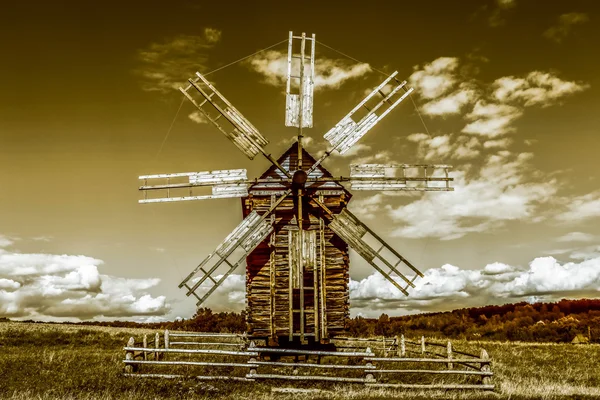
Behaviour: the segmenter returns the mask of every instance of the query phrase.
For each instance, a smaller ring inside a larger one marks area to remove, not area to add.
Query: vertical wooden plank
[[[289,288],[289,341],[292,342],[293,340],[293,271],[293,266],[294,264],[293,259],[296,253],[293,249],[293,235],[291,229],[288,233],[288,254],[289,274],[288,272]]]
[[[320,283],[321,287],[320,294],[320,304],[321,330],[322,328],[321,337],[323,339],[328,339],[327,324],[326,292],[326,277],[325,238],[325,229],[324,220],[320,217],[319,224],[319,236],[320,247],[319,245],[320,252],[319,259],[321,276]],[[321,193],[318,198],[321,203],[324,201],[324,197]]]
[[[276,232],[274,231],[271,235],[269,240],[270,250],[269,270],[270,276],[270,333],[272,340],[276,340],[275,312],[276,308],[275,302],[276,274],[276,264],[275,259],[276,251],[275,247],[276,241]],[[273,194],[271,197],[271,206],[275,203],[277,197]],[[275,224],[275,212],[271,216],[271,224]]]
[[[481,372],[489,372],[491,371],[491,367],[489,363],[484,364],[480,362],[480,368]],[[482,384],[487,385],[488,385],[492,384],[492,378],[489,376],[483,376],[482,379]],[[482,348],[480,358],[483,360],[489,360],[490,358],[486,350]]]
[[[300,228],[298,232],[299,245],[298,247],[299,253],[297,259],[297,265],[299,281],[300,302],[299,306],[300,312],[300,339],[301,343],[305,343],[305,310],[304,287],[304,254],[306,245],[304,232],[300,224]],[[300,198],[298,202],[298,209],[301,210],[301,205],[302,199]]]
[[[170,341],[169,330],[165,330],[164,335],[164,347],[165,349],[169,349],[170,345]],[[163,353],[162,356],[162,358],[164,361],[167,357],[167,353]]]
[[[421,338],[421,348],[422,354],[425,354],[426,349],[425,348],[425,339],[423,335]]]
[[[160,336],[158,332],[156,332],[155,337],[155,349],[159,349],[160,347]],[[160,354],[159,352],[155,352],[155,360],[159,360],[160,356]]]
[[[453,369],[453,364],[451,361],[453,357],[452,350],[452,346],[451,341],[448,341],[447,346],[447,356],[449,361],[448,364],[448,369]]]
[[[404,334],[402,334],[401,337],[401,344],[400,342],[401,350],[401,357],[405,357],[406,353],[405,340]]]
[[[134,352],[132,351],[127,351],[125,355],[125,359],[128,360],[133,360],[134,356]],[[126,364],[125,369],[125,373],[130,373],[134,372],[134,366],[130,364]],[[127,343],[127,347],[135,347],[135,339],[131,336]]]
[[[147,342],[148,344],[147,338],[147,334],[144,334],[143,339],[143,347],[144,349],[147,348]],[[145,350],[143,353],[143,359],[146,360],[147,360],[147,353]]]
[[[311,231],[311,262],[313,270],[313,303],[314,325],[315,342],[319,342],[320,338],[319,309],[319,270],[318,266],[316,252],[317,254],[317,240],[315,231]]]

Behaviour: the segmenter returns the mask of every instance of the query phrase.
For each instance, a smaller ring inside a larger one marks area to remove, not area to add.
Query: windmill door
[[[305,342],[309,338],[313,338],[317,341],[326,337],[326,323],[325,318],[323,282],[324,277],[322,251],[322,241],[323,235],[319,234],[321,230],[296,230],[288,230],[288,257],[289,285],[288,289],[289,297],[288,311],[289,337],[290,341],[295,337],[299,337],[301,342]]]

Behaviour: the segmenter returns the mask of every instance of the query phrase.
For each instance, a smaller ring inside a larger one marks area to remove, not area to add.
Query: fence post
[[[402,334],[401,337],[401,357],[405,357],[406,353],[405,340],[404,334]]]
[[[374,376],[371,372],[370,368],[374,367],[373,366],[373,364],[371,361],[367,361],[365,366],[369,369],[364,370],[366,373],[365,380],[367,383],[371,383],[376,382]],[[372,353],[370,347],[367,347],[365,351],[367,353]],[[373,356],[373,354],[370,355]]]
[[[155,337],[155,349],[159,349],[160,347],[160,336],[158,332],[156,332]],[[155,360],[159,360],[160,356],[160,354],[159,352],[155,352]]]
[[[148,346],[147,334],[144,334],[143,339],[143,346],[145,350]],[[144,349],[143,354],[143,359],[146,360],[147,360],[147,353]]]
[[[385,336],[382,336],[383,349],[383,353],[384,357],[387,357],[387,352]]]
[[[401,356],[400,351],[400,343],[399,336],[396,335],[394,341],[396,352],[396,354],[397,356]]]
[[[128,360],[133,360],[134,358],[134,352],[129,350],[127,350],[125,355],[125,359]],[[134,372],[134,365],[130,364],[126,364],[125,369],[125,373],[130,373]],[[134,337],[130,337],[130,338],[127,343],[127,347],[134,347],[135,343]]]
[[[451,341],[448,341],[447,346],[447,356],[449,361],[448,364],[448,369],[453,369],[453,364],[451,361],[453,357],[452,350],[452,346]]]
[[[167,351],[169,349],[170,345],[170,335],[168,328],[164,333],[164,347]],[[164,361],[167,357],[167,354],[169,353],[163,353],[163,359]]]
[[[491,368],[489,363],[480,363],[480,368],[481,372],[491,372]],[[483,360],[489,360],[490,358],[486,350],[482,348],[480,358]],[[481,379],[482,384],[487,385],[491,384],[491,377],[489,376],[482,376],[482,381]]]
[[[421,338],[421,346],[422,354],[425,354],[425,338],[423,335]]]

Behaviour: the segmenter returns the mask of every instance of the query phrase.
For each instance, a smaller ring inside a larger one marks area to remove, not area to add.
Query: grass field
[[[0,324],[0,399],[114,399],[118,398],[137,399],[241,399],[274,398],[373,399],[404,398],[417,399],[573,399],[600,398],[600,345],[544,344],[452,341],[456,349],[478,352],[479,348],[485,348],[493,359],[495,392],[398,391],[387,389],[366,389],[360,386],[319,386],[330,391],[318,394],[300,395],[271,394],[270,385],[257,383],[230,383],[122,378],[124,353],[122,348],[129,337],[152,332],[138,329],[92,327],[5,322]],[[278,381],[277,386],[287,386]]]

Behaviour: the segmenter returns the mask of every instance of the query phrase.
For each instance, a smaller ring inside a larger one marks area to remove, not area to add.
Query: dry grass
[[[137,329],[71,326],[38,324],[0,323],[0,399],[145,399],[270,399],[315,398],[336,400],[347,399],[383,399],[398,398],[421,399],[571,399],[600,398],[600,376],[597,371],[600,360],[600,345],[543,344],[453,341],[454,348],[478,353],[480,348],[485,348],[493,359],[494,382],[497,388],[495,392],[402,391],[386,389],[367,389],[360,386],[320,386],[325,392],[300,395],[272,394],[268,384],[229,383],[123,378],[122,347],[130,336],[139,336],[152,331]],[[277,381],[278,386],[291,386]]]

